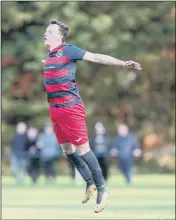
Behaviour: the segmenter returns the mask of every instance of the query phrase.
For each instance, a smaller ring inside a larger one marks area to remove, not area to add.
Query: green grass
[[[67,177],[62,176],[57,178],[57,182],[54,184],[45,184],[42,177],[38,185],[31,185],[28,180],[25,185],[18,186],[14,184],[13,179],[9,177],[2,177],[2,219],[175,219],[175,180],[174,175],[136,175],[134,178],[133,185],[129,186],[125,184],[123,178],[117,175],[115,177],[111,177],[108,183],[108,186],[110,191],[109,200],[106,208],[102,213],[96,214],[93,212],[96,196],[95,196],[86,204],[82,205],[81,202],[84,192],[84,186],[77,186]]]

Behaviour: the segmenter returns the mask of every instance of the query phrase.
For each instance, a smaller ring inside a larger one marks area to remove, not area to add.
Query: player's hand
[[[133,68],[138,70],[142,70],[141,65],[138,63],[131,60],[129,61],[125,61],[123,65],[124,68]]]
[[[141,151],[140,149],[136,149],[133,154],[134,154],[135,157],[140,157],[142,152]]]
[[[38,150],[42,149],[43,145],[39,140],[36,144],[37,149],[40,149]]]
[[[118,154],[118,150],[116,148],[112,148],[114,149],[111,149],[110,154],[112,157],[116,157]]]
[[[31,154],[32,152],[34,154],[36,150],[34,146],[31,146],[29,150]]]

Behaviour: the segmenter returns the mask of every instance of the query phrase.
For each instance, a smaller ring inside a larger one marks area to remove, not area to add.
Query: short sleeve
[[[66,53],[65,55],[70,59],[68,60],[83,60],[84,54],[85,56],[86,51],[80,48],[73,45],[69,45],[65,50],[65,54]]]

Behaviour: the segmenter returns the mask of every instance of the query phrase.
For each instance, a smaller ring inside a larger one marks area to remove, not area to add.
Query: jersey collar
[[[52,53],[57,51],[63,49],[64,46],[65,48],[66,44],[65,42],[61,44],[57,47],[50,51],[50,50],[49,48],[48,53]]]

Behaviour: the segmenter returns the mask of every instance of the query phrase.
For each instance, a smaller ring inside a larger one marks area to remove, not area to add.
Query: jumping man
[[[99,213],[105,208],[108,192],[103,179],[102,172],[95,156],[90,149],[86,124],[86,116],[83,102],[79,94],[79,92],[75,78],[76,72],[76,65],[78,60],[86,60],[92,62],[110,65],[114,65],[126,68],[131,67],[141,71],[141,65],[133,61],[122,61],[106,55],[88,52],[73,45],[66,43],[69,36],[69,30],[68,26],[61,22],[54,19],[49,22],[49,24],[44,35],[44,44],[48,47],[48,52],[44,61],[44,84],[46,89],[49,106],[50,117],[53,124],[54,130],[59,143],[60,143],[64,152],[80,173],[87,185],[84,199],[83,199],[82,203],[86,203],[97,189],[97,194],[96,205],[93,212]]]

